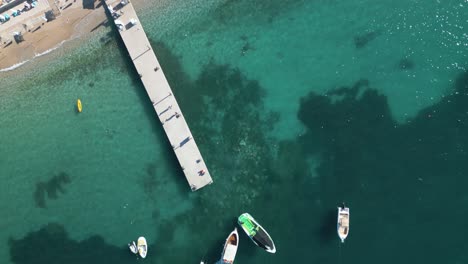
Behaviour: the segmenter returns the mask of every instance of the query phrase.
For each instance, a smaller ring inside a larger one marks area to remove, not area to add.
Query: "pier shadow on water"
[[[215,186],[208,186],[201,191],[189,194],[194,198],[194,209],[171,219],[158,222],[158,238],[167,242],[160,246],[161,259],[169,260],[173,263],[185,263],[191,258],[173,255],[174,247],[171,241],[176,239],[177,231],[175,227],[196,227],[200,230],[223,230],[219,232],[204,232],[198,235],[194,234],[195,241],[203,241],[203,247],[183,248],[185,255],[203,257],[211,263],[218,260],[226,237],[236,225],[236,219],[232,217],[261,203],[259,195],[267,192],[271,185],[263,182],[275,182],[270,166],[273,145],[265,132],[271,130],[277,120],[278,116],[264,109],[263,100],[266,95],[265,91],[256,80],[249,79],[238,69],[229,65],[220,65],[211,61],[202,67],[200,74],[193,80],[186,74],[180,62],[180,57],[173,53],[168,46],[163,43],[150,40],[173,91],[177,98],[210,171],[215,177]],[[242,255],[248,257],[259,254],[258,248],[243,238],[241,238]],[[229,211],[234,213],[223,215],[219,213]],[[240,197],[233,203],[231,197]],[[218,217],[207,217],[214,214]],[[256,186],[253,192],[251,186]],[[155,213],[156,217],[161,214]],[[184,181],[184,191],[186,186]]]
[[[120,248],[106,243],[102,237],[96,235],[81,241],[76,241],[69,238],[65,229],[62,225],[54,223],[49,223],[37,231],[28,233],[24,238],[16,239],[9,238],[10,255],[11,261],[16,264],[81,264],[85,263],[90,264],[111,263],[116,264],[135,263],[136,257],[127,249],[127,245],[122,245]]]

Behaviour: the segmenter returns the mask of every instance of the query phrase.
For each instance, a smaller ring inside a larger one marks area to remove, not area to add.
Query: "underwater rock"
[[[408,70],[413,69],[415,65],[413,61],[408,58],[402,58],[398,63],[398,68],[402,70]]]
[[[46,194],[49,199],[57,199],[59,192],[63,194],[65,193],[64,185],[71,182],[71,178],[66,172],[62,172],[57,175],[55,175],[50,179],[46,182],[39,182],[36,184],[36,188],[33,196],[37,207],[42,208],[46,208]]]
[[[354,43],[356,48],[359,49],[363,48],[367,45],[373,40],[380,35],[380,31],[372,31],[370,32],[355,36],[354,39]]]

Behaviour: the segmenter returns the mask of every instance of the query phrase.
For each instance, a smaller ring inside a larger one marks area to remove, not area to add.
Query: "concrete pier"
[[[106,0],[105,4],[113,19],[144,86],[151,101],[159,121],[162,125],[179,162],[192,191],[197,190],[213,182],[209,172],[179,106],[153,50],[131,3],[127,1]]]

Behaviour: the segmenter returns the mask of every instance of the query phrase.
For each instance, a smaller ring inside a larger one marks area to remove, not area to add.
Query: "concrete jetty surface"
[[[179,162],[192,191],[197,190],[213,182],[209,172],[193,137],[186,121],[160,65],[131,3],[125,0],[121,1],[109,0],[105,0],[106,7],[110,13],[132,60],[156,112],[156,117],[158,117],[162,125]]]

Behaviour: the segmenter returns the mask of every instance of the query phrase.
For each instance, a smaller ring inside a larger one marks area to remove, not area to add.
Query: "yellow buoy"
[[[80,99],[78,99],[77,102],[77,108],[78,112],[80,112],[81,114],[82,110],[82,104]]]

